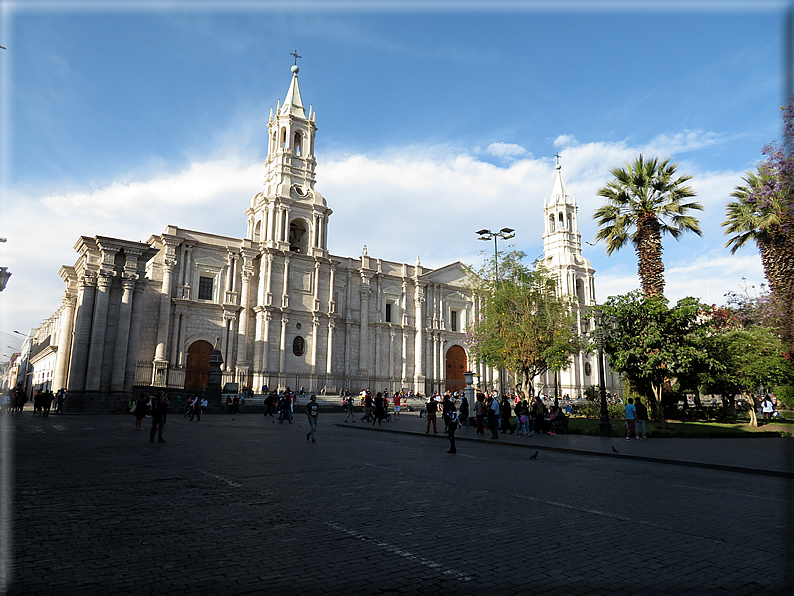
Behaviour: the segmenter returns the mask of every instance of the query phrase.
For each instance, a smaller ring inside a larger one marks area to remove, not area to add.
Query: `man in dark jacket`
[[[153,405],[151,413],[152,421],[152,425],[150,433],[150,438],[149,442],[154,442],[155,433],[158,432],[158,442],[162,443],[166,442],[163,438],[163,429],[166,422],[168,405],[170,403],[164,391],[160,391]]]

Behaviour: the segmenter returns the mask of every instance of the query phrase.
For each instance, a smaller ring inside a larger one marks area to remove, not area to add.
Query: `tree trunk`
[[[663,407],[661,397],[662,388],[662,384],[651,383],[651,387],[655,404],[660,422],[661,422],[662,429],[666,429],[666,422],[663,411]]]

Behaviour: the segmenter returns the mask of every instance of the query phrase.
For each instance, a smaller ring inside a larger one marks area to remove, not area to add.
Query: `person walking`
[[[467,397],[464,395],[461,400],[459,415],[459,424],[465,426],[468,430],[469,426],[468,418],[469,416],[469,405]]]
[[[400,392],[396,392],[394,396],[394,404],[395,420],[399,420],[400,413],[401,407],[401,397],[402,397]]]
[[[427,419],[427,423],[426,434],[430,432],[431,421],[432,422],[433,430],[434,434],[437,434],[436,418],[436,414],[438,409],[438,405],[434,398],[431,396],[425,406],[426,410]]]
[[[628,398],[628,402],[625,408],[625,414],[627,431],[626,440],[630,440],[630,436],[636,433],[636,408],[633,404],[634,401],[633,398]]]
[[[200,415],[201,417],[201,403],[198,397],[199,396],[195,396],[193,400],[192,405],[190,416],[190,421],[193,421],[194,415],[197,419],[197,421],[201,421]]]
[[[492,434],[492,439],[499,439],[498,433],[499,403],[497,396],[492,396],[489,401],[488,406],[488,420],[489,428]]]
[[[477,426],[476,431],[479,435],[485,435],[484,429],[485,417],[487,409],[485,402],[485,395],[479,392],[476,397],[474,408]]]
[[[163,443],[167,442],[163,438],[163,431],[166,421],[169,402],[168,398],[164,391],[161,390],[153,404],[151,413],[152,421],[152,425],[150,433],[150,438],[149,443],[154,442],[155,433],[158,432],[158,442]]]
[[[514,434],[514,430],[511,424],[510,420],[512,412],[511,411],[510,401],[507,396],[504,396],[502,400],[501,406],[501,410],[502,428],[501,433],[504,434],[507,432],[510,434]]]
[[[361,419],[362,421],[366,420],[368,421],[372,420],[372,410],[373,402],[371,394],[367,390],[364,400],[365,414]]]
[[[450,443],[450,448],[448,453],[453,454],[457,453],[455,441],[455,433],[459,425],[459,419],[458,414],[455,409],[454,402],[450,401],[451,407],[445,415],[448,419],[447,426],[447,432]]]
[[[386,403],[382,393],[378,392],[374,401],[375,405],[375,415],[372,422],[373,426],[377,421],[379,426],[386,415]]]
[[[136,400],[135,405],[134,413],[135,419],[135,430],[143,430],[142,426],[143,420],[146,416],[148,407],[147,405],[148,399],[146,395],[142,395]]]
[[[648,411],[646,406],[641,401],[640,397],[638,397],[635,404],[636,414],[636,435],[637,439],[647,439],[646,428],[646,423],[648,416]]]
[[[348,418],[352,418],[352,422],[354,423],[356,422],[354,412],[354,400],[353,396],[349,395],[345,398],[345,407],[347,411],[347,415],[344,422],[348,422]]]
[[[319,405],[316,400],[316,395],[311,395],[310,401],[306,404],[305,410],[308,420],[310,431],[306,434],[307,442],[310,438],[312,443],[316,443],[315,436],[319,411]]]

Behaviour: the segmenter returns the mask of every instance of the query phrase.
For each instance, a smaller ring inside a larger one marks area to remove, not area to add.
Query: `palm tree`
[[[756,192],[764,187],[771,188],[771,174],[762,166],[757,173],[747,172],[743,179],[744,184],[737,186],[731,196],[737,200],[726,204],[726,219],[721,225],[726,228],[725,234],[730,236],[726,246],[731,248],[731,255],[752,240],[757,246],[760,252],[765,275],[769,282],[773,296],[783,305],[783,338],[789,345],[794,339],[794,236],[791,229],[792,223],[789,211],[790,199],[778,192],[763,201],[754,199]]]
[[[702,236],[698,218],[688,215],[688,211],[704,209],[698,202],[683,202],[696,195],[691,187],[685,185],[692,177],[688,175],[675,176],[678,164],[670,164],[670,157],[661,162],[656,157],[647,161],[641,153],[633,163],[626,163],[625,169],[617,167],[609,171],[615,178],[598,191],[598,195],[607,199],[607,204],[596,210],[594,217],[600,228],[596,236],[596,241],[605,240],[607,255],[623,247],[630,239],[638,256],[638,272],[644,296],[664,295],[664,265],[662,259],[662,234],[668,234],[677,239],[684,231],[690,231]]]

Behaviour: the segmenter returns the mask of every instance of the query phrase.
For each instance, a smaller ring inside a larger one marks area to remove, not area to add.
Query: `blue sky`
[[[721,304],[724,292],[763,281],[759,258],[751,248],[730,257],[720,225],[729,193],[760,157],[761,145],[779,136],[779,108],[783,101],[783,2],[554,2],[458,3],[72,2],[0,2],[0,92],[2,220],[0,262],[14,273],[0,300],[2,345],[18,345],[10,332],[36,326],[59,306],[63,287],[57,267],[75,262],[72,247],[80,235],[108,235],[144,241],[170,224],[238,237],[245,233],[244,211],[263,181],[267,117],[290,83],[291,50],[298,49],[302,97],[317,110],[318,187],[333,210],[328,239],[333,254],[357,256],[365,243],[373,257],[438,266],[457,260],[476,265],[481,259],[474,229],[515,227],[517,247],[534,257],[542,253],[542,197],[552,191],[555,153],[560,152],[567,189],[577,195],[582,240],[593,240],[592,211],[601,204],[595,193],[609,178],[609,170],[642,152],[679,161],[706,209],[700,216],[705,236],[665,240],[668,298],[693,295]],[[607,259],[602,246],[584,247],[595,268],[598,299],[637,287],[635,254],[630,246]]]

